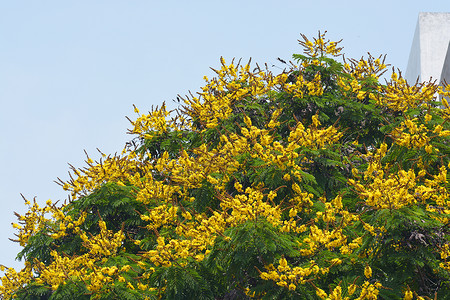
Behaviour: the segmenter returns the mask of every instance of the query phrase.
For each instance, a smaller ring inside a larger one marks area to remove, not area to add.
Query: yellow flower
[[[297,211],[295,208],[291,208],[293,209],[290,209],[289,213],[289,217],[292,218],[297,215],[298,212]]]
[[[348,288],[348,293],[349,295],[353,295],[355,293],[356,289],[357,286],[355,284],[351,284]]]
[[[315,127],[317,127],[321,124],[318,118],[318,115],[313,115],[312,118],[312,122]]]
[[[134,286],[129,282],[127,282],[127,287],[133,290],[135,290]]]
[[[372,275],[372,270],[370,266],[368,265],[367,265],[364,270],[364,273],[365,277],[369,279]]]
[[[319,288],[317,288],[316,291],[317,296],[318,296],[322,299],[326,299],[328,297],[327,293],[323,290]]]
[[[405,293],[403,300],[412,300],[413,298],[413,292],[411,290],[407,290]]]

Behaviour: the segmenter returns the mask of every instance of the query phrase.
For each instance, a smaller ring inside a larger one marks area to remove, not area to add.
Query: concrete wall
[[[420,41],[419,43],[420,37],[419,30],[420,26],[419,25],[419,20],[416,25],[415,33],[413,38],[413,42],[411,47],[410,54],[407,67],[406,72],[404,75],[404,77],[410,84],[414,83],[417,79],[421,80],[420,75],[420,68],[421,64],[420,55]]]
[[[449,45],[450,37],[450,13],[437,13],[421,12],[418,19],[412,45],[405,77],[410,84],[414,84],[418,77],[420,81],[436,80],[440,81]]]
[[[450,42],[449,42],[446,55],[444,62],[444,64],[442,70],[440,81],[441,83],[443,82],[447,82],[445,83],[450,84]]]

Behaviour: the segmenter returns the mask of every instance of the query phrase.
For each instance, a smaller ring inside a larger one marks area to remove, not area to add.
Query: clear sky
[[[198,92],[203,83],[203,76],[213,74],[209,67],[219,67],[221,55],[228,61],[234,57],[264,64],[280,66],[277,57],[289,60],[292,54],[302,52],[297,41],[302,33],[310,37],[317,35],[318,30],[327,30],[330,40],[344,39],[342,44],[347,57],[359,58],[369,52],[374,55],[387,54],[387,62],[401,70],[405,70],[419,12],[450,12],[449,0],[329,1],[245,1],[141,1],[100,1],[0,1],[0,8],[0,229],[0,264],[16,267],[22,266],[13,260],[20,247],[7,239],[15,234],[10,223],[16,221],[13,212],[24,213],[26,209],[20,193],[30,200],[36,196],[39,203],[45,203],[46,199],[63,200],[68,196],[54,181],[57,177],[68,180],[68,163],[81,167],[85,158],[83,149],[97,159],[97,147],[106,153],[120,152],[130,136],[126,134],[129,123],[125,117],[135,118],[132,105],[136,105],[142,112],[165,101],[173,109],[175,96]]]

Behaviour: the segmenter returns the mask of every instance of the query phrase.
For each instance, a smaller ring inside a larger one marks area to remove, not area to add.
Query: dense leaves
[[[24,249],[17,256],[25,261],[25,268],[19,272],[7,268],[0,291],[4,299],[297,299],[444,299],[450,296],[449,198],[447,172],[449,168],[449,91],[428,82],[410,86],[395,71],[384,85],[378,80],[386,70],[383,57],[340,61],[341,47],[320,35],[311,41],[303,35],[299,42],[305,52],[293,55],[294,63],[284,65],[285,69],[278,75],[258,66],[227,64],[223,59],[214,79],[205,78],[206,84],[198,94],[179,98],[184,104],[170,113],[164,104],[143,115],[135,107],[136,116],[129,133],[135,135],[120,155],[106,156],[96,163],[88,157],[84,169],[72,168],[72,180],[60,183],[72,196],[70,203],[59,205],[48,201],[44,207],[26,200],[29,211],[19,217],[17,240]]]

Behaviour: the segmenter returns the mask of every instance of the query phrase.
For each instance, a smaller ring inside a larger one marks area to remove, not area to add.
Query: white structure
[[[445,82],[448,84],[450,84],[450,42],[449,42],[446,55],[443,66],[440,80],[441,82]]]
[[[409,84],[414,84],[418,78],[420,81],[437,80],[437,83],[445,81],[450,84],[450,13],[436,13],[420,12],[414,36],[406,72],[404,75]]]

